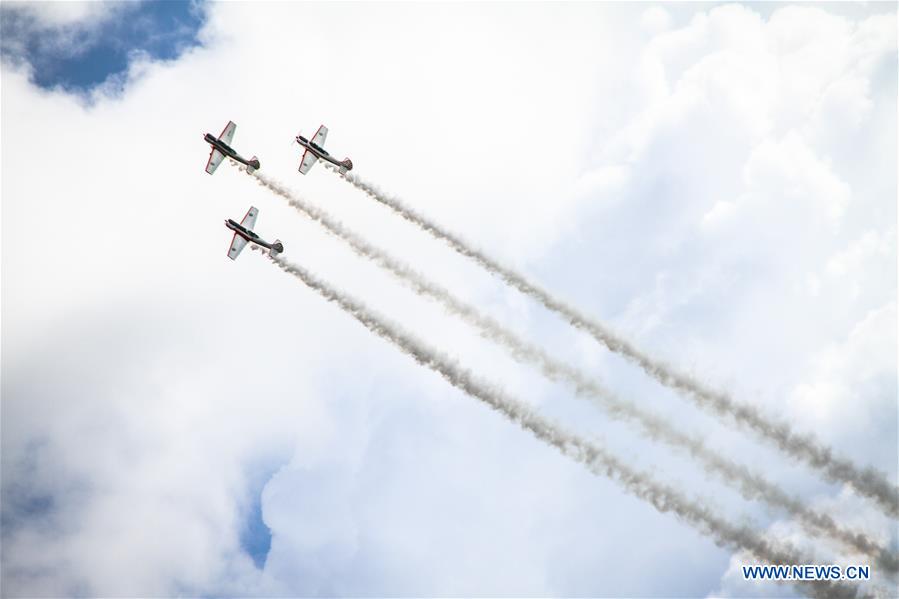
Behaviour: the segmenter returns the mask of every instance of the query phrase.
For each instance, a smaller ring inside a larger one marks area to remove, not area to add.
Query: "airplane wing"
[[[258,213],[258,210],[254,207],[252,205],[243,219],[240,224],[250,231],[252,231],[254,227]]]
[[[328,133],[328,129],[323,125],[321,125],[316,133],[310,141],[320,148],[324,148],[325,141]]]
[[[208,174],[213,174],[225,156],[220,152],[217,149],[213,148],[211,152],[205,169]]]
[[[310,150],[306,149],[303,155],[301,163],[299,167],[299,173],[306,174],[317,161],[317,157]]]
[[[236,125],[233,121],[229,121],[218,138],[226,145],[230,146],[236,129]]]
[[[235,261],[236,258],[247,244],[248,243],[246,239],[235,232],[228,252],[228,257]]]

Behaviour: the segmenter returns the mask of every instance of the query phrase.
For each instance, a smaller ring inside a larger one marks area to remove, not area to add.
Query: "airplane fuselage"
[[[297,143],[311,152],[318,158],[328,162],[339,168],[345,167],[345,164],[333,158],[327,151],[300,135],[296,135],[296,139]]]
[[[239,223],[231,219],[225,219],[225,226],[251,243],[264,247],[269,250],[273,249],[274,244],[265,241],[252,231],[244,227]],[[283,251],[283,248],[280,249],[276,248],[278,252]]]
[[[255,164],[239,155],[235,150],[216,137],[209,133],[204,134],[204,140],[214,148],[226,156],[243,164],[254,168],[258,168],[258,162]]]
[[[320,158],[329,157],[329,153],[325,150],[314,143],[308,140],[299,134],[296,139],[299,144],[304,147],[309,149]]]

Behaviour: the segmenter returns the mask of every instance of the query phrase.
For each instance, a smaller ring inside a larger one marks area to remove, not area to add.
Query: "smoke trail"
[[[746,526],[733,525],[716,514],[709,508],[689,499],[676,490],[655,480],[647,474],[633,469],[603,448],[563,429],[550,420],[537,414],[526,405],[505,395],[500,388],[477,378],[449,358],[426,346],[396,324],[374,314],[362,303],[339,291],[300,266],[262,252],[278,267],[297,278],[328,301],[334,303],[372,332],[393,344],[420,364],[438,373],[450,384],[487,405],[541,440],[555,447],[563,454],[586,465],[593,473],[610,478],[631,494],[650,503],[661,512],[672,512],[699,531],[710,536],[719,544],[747,551],[763,561],[774,564],[796,564],[815,563],[811,557],[798,554],[795,549],[787,544],[779,545],[762,537]],[[821,581],[801,587],[815,596],[856,597],[859,588],[830,582]]]
[[[513,287],[537,300],[548,309],[560,315],[573,326],[588,333],[610,350],[626,357],[664,385],[685,393],[701,407],[728,418],[774,444],[785,453],[818,469],[832,482],[842,482],[851,485],[857,492],[874,500],[887,515],[899,518],[899,490],[889,482],[883,473],[871,467],[861,468],[822,444],[811,435],[794,432],[788,424],[765,415],[753,406],[738,402],[725,393],[707,388],[690,376],[678,372],[663,362],[651,358],[601,324],[554,297],[547,291],[510,268],[501,264],[395,198],[391,197],[353,173],[339,175],[378,202],[388,207],[406,220],[446,243],[457,252],[469,258]],[[327,169],[338,172],[326,164]]]
[[[825,534],[876,559],[881,568],[892,574],[899,572],[899,558],[865,535],[842,528],[829,516],[807,507],[800,499],[790,495],[762,476],[709,450],[697,436],[679,432],[664,421],[640,409],[636,404],[619,398],[578,370],[553,358],[540,348],[520,338],[493,319],[455,297],[451,292],[430,281],[423,275],[372,245],[334,219],[326,212],[300,198],[285,186],[257,172],[252,174],[259,184],[279,195],[297,210],[320,224],[327,230],[347,243],[357,254],[371,260],[409,285],[419,294],[431,297],[443,305],[448,312],[461,318],[478,329],[483,336],[504,347],[517,361],[537,365],[547,378],[571,384],[579,396],[588,398],[605,410],[611,417],[637,423],[647,437],[687,451],[693,457],[702,462],[707,471],[722,478],[749,500],[760,500],[785,510],[800,521],[809,532]]]

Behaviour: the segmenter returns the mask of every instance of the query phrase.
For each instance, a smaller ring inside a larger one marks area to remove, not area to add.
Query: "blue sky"
[[[896,477],[896,5],[535,3],[209,3],[192,13],[187,4],[4,4],[2,87],[2,412],[0,441],[4,595],[44,596],[794,596],[794,587],[743,582],[738,567],[751,559],[583,468],[415,363],[250,251],[233,263],[224,256],[231,235],[221,222],[259,207],[258,233],[284,240],[286,256],[363,301],[513,396],[737,523],[796,546],[823,563],[867,560],[709,475],[690,456],[653,442],[489,342],[431,301],[419,296],[227,164],[209,177],[203,135],[236,121],[235,150],[261,158],[262,171],[526,339],[738,463],[754,468],[808,505],[896,550],[897,526],[849,487],[831,482],[695,406],[319,167],[301,177],[294,135],[329,126],[328,151],[354,160],[355,171],[576,306],[653,356],[817,438],[842,455]]]
[[[205,9],[202,2],[146,0],[138,2],[120,4],[113,16],[94,22],[68,24],[71,42],[61,46],[54,43],[54,35],[40,29],[30,8],[13,2],[3,4],[0,8],[0,20],[4,42],[2,47],[5,59],[23,60],[32,66],[34,84],[46,89],[58,86],[74,92],[83,92],[105,81],[111,76],[120,75],[126,71],[134,53],[144,53],[154,60],[174,60],[187,49],[198,45],[197,34],[204,22]]]

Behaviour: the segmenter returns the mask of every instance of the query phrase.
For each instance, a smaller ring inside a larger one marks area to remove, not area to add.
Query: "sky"
[[[198,45],[197,34],[203,23],[203,7],[196,2],[90,2],[10,3],[3,11],[3,35],[2,48],[4,59],[31,65],[33,83],[44,89],[62,88],[71,93],[86,93],[109,79],[126,74],[130,62],[144,55],[154,60],[172,60],[189,48]]]
[[[353,159],[354,171],[599,320],[649,354],[821,440],[838,452],[897,479],[896,214],[897,17],[895,4],[345,3],[1,3],[0,167],[2,374],[0,381],[0,595],[12,597],[91,596],[795,596],[793,586],[743,581],[739,566],[755,562],[573,462],[418,365],[252,251],[228,260],[230,233],[221,222],[258,207],[257,234],[283,240],[287,260],[303,265],[512,395],[737,522],[811,552],[821,564],[871,561],[809,535],[790,516],[744,498],[681,455],[616,422],[405,287],[227,163],[210,178],[203,134],[237,122],[234,149],[258,157],[266,174],[529,340],[685,431],[694,432],[719,454],[754,467],[805,502],[897,551],[897,525],[849,487],[836,484],[706,413],[319,166],[301,176],[295,135],[328,125],[327,150]],[[895,583],[874,569],[872,584],[895,592]]]

